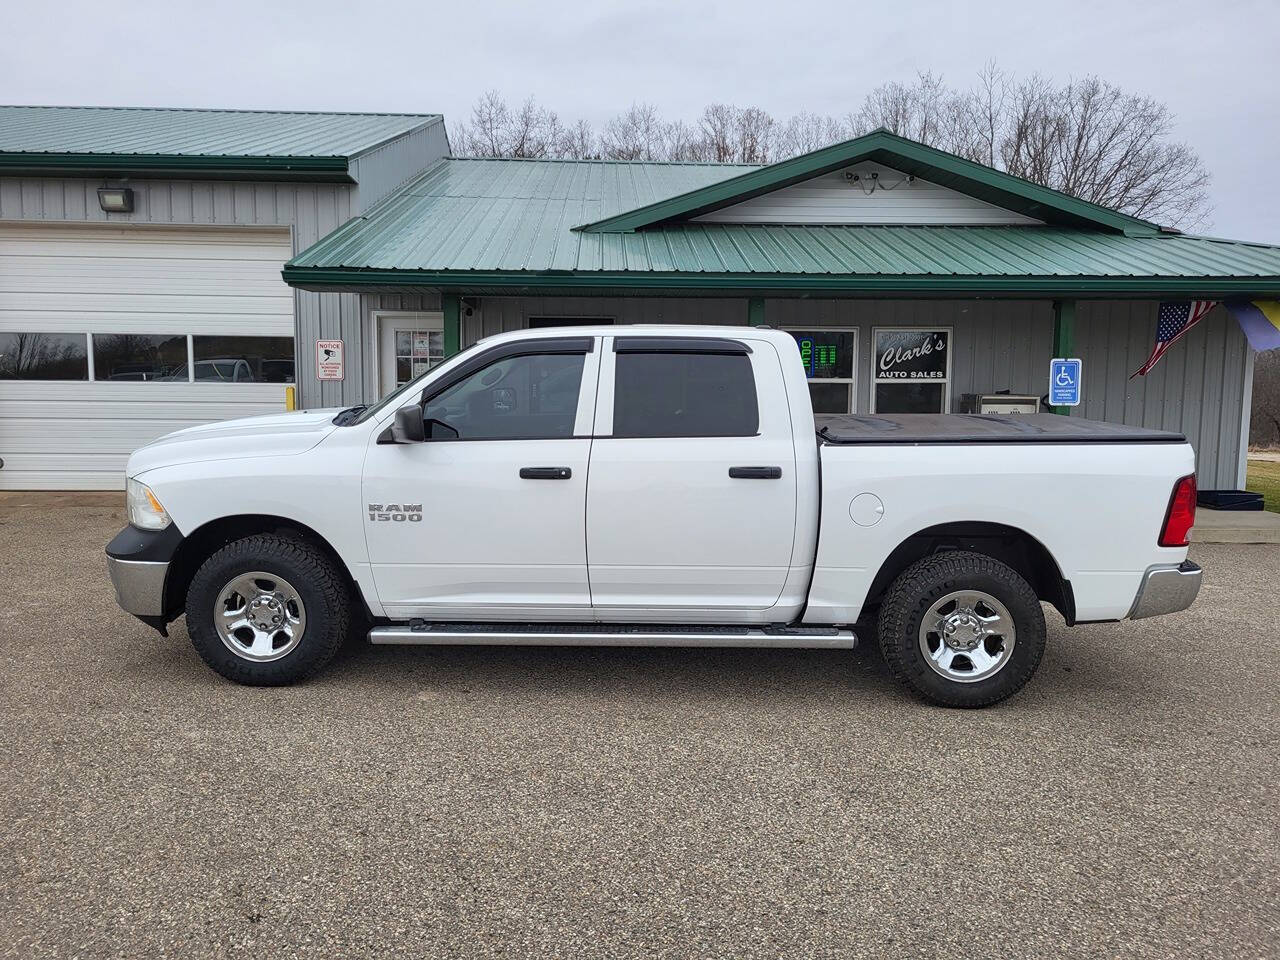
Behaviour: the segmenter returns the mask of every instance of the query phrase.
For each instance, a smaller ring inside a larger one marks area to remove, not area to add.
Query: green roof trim
[[[575,227],[582,232],[630,232],[674,220],[695,217],[868,159],[998,205],[1054,224],[1108,230],[1132,236],[1152,236],[1162,231],[1156,224],[1103,207],[879,129],[867,135],[749,171],[732,178]]]
[[[287,284],[304,289],[323,290],[369,288],[426,288],[465,291],[477,290],[540,293],[578,293],[626,292],[657,294],[700,293],[802,295],[1003,295],[1109,297],[1164,295],[1209,298],[1280,295],[1280,276],[1261,278],[1215,277],[1088,277],[979,275],[959,277],[916,275],[701,274],[604,272],[586,273],[546,273],[388,270],[347,268],[322,269],[286,266],[281,273]]]
[[[348,161],[412,132],[444,121],[438,114],[376,114],[148,108],[0,106],[0,174],[15,175],[91,176],[121,174],[230,177],[260,175],[276,178],[351,181]]]
[[[350,180],[348,159],[344,157],[286,156],[192,156],[188,155],[67,153],[63,154],[4,152],[0,155],[0,175],[72,175],[95,176],[118,174],[186,175],[269,174],[273,179],[283,176],[302,179]]]

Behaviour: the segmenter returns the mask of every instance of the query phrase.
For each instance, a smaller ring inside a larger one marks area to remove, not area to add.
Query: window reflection
[[[16,332],[12,333],[0,333],[0,380],[88,380],[86,334]]]

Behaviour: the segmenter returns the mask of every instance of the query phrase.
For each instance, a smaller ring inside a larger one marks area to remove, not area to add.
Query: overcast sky
[[[709,101],[760,106],[780,117],[803,110],[840,115],[858,106],[869,89],[887,80],[910,80],[928,69],[964,86],[989,58],[1016,76],[1038,71],[1060,79],[1094,72],[1128,90],[1165,100],[1177,115],[1179,135],[1199,153],[1212,175],[1210,235],[1280,243],[1280,193],[1273,169],[1280,160],[1280,85],[1275,74],[1275,41],[1280,32],[1280,4],[1273,0],[1129,2],[1125,0],[995,0],[986,4],[923,0],[817,3],[806,0],[622,0],[553,0],[505,4],[468,0],[449,3],[308,0],[303,2],[216,0],[197,3],[6,2],[0,103],[440,112],[452,121],[466,116],[479,93],[494,87],[516,102],[531,93],[569,121],[584,116],[597,126],[635,100],[652,102],[665,117],[693,119]]]

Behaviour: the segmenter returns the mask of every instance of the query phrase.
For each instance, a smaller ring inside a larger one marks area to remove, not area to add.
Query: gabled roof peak
[[[1159,225],[1082,200],[967,159],[900,136],[882,128],[868,134],[746,172],[719,182],[574,228],[580,231],[596,233],[630,232],[662,223],[693,218],[865,160],[875,160],[901,171],[1050,224],[1079,227],[1138,236],[1158,235]]]

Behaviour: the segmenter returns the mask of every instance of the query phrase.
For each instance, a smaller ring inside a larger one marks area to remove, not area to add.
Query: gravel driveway
[[[1195,608],[1174,618],[1066,630],[1051,611],[1049,649],[1037,678],[1011,702],[979,713],[922,706],[889,680],[877,653],[501,648],[394,649],[352,643],[325,673],[302,687],[269,690],[235,687],[205,669],[179,623],[165,640],[116,609],[100,551],[121,524],[121,496],[0,494],[0,575],[7,614],[1,666],[0,955],[7,957],[425,957],[1179,956],[1264,957],[1280,950],[1280,838],[1277,616],[1280,546],[1197,546],[1208,579]]]

